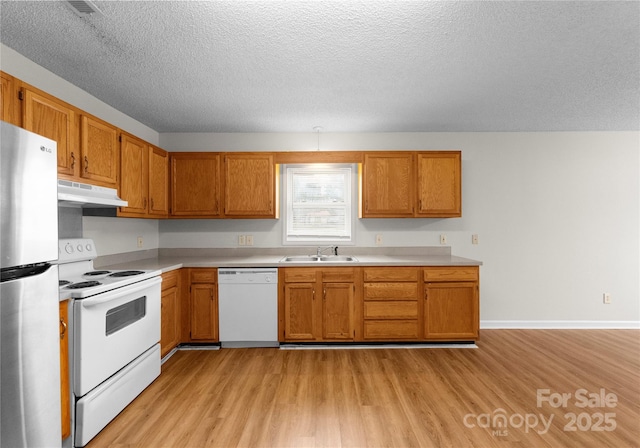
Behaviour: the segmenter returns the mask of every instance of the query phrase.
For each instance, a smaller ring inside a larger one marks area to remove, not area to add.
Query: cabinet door
[[[218,339],[217,298],[217,288],[215,284],[191,284],[191,340],[202,340],[215,341]]]
[[[322,335],[323,339],[353,339],[354,335],[353,318],[354,283],[323,283],[322,319]]]
[[[461,153],[458,151],[434,152],[418,154],[418,215],[425,217],[461,217]]]
[[[18,101],[16,81],[13,77],[3,72],[0,72],[1,85],[0,96],[0,120],[4,121],[17,126],[21,126],[20,105]]]
[[[179,329],[178,322],[179,296],[177,287],[173,286],[162,290],[161,299],[161,356],[165,356],[169,352],[179,343]]]
[[[466,339],[471,340],[478,338],[479,322],[478,284],[474,282],[455,282],[439,283],[425,283],[424,329],[426,339]]]
[[[68,106],[47,95],[42,95],[25,88],[23,92],[23,124],[24,128],[57,142],[58,173],[61,177],[73,179],[79,175],[80,165],[80,153],[78,149],[79,129],[76,112]]]
[[[148,145],[143,141],[128,135],[122,134],[120,143],[121,149],[120,155],[121,171],[119,192],[122,199],[128,201],[128,207],[120,207],[120,211],[122,215],[145,216],[147,212],[148,199],[147,198],[148,181],[149,152]]]
[[[413,154],[403,152],[365,153],[363,172],[363,217],[409,217],[414,215],[414,206],[415,200]]]
[[[169,185],[168,181],[169,171],[169,161],[168,152],[156,147],[149,146],[149,168],[148,184],[149,198],[148,213],[157,217],[167,217],[169,209]]]
[[[225,193],[225,202],[224,215],[231,217],[242,217],[275,218],[275,168],[273,154],[252,154],[225,154],[225,171],[224,175]]]
[[[82,166],[80,174],[82,178],[98,184],[113,188],[117,188],[119,154],[118,131],[115,127],[103,121],[91,116],[83,115],[81,122],[81,144]]]
[[[315,302],[315,285],[312,283],[289,283],[284,286],[285,301],[284,299],[285,315],[285,340],[311,340],[315,339],[315,327],[316,323]]]
[[[70,385],[69,368],[69,364],[68,311],[69,300],[66,300],[59,303],[60,335],[60,373],[61,389],[61,429],[62,439],[66,439],[71,434],[71,426]]]
[[[220,208],[219,204],[220,194],[220,154],[206,153],[180,153],[171,155],[171,215],[181,217],[220,217]]]

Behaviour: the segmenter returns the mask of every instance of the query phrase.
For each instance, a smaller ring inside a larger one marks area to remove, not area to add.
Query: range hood
[[[122,207],[128,206],[128,202],[123,200],[118,197],[116,189],[109,188],[86,184],[65,180],[58,180],[58,205],[62,206],[77,207],[105,208]]]

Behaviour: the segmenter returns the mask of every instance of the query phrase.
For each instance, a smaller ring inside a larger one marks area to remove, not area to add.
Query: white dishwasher
[[[276,268],[218,268],[219,336],[222,347],[279,347],[278,339],[277,286],[278,272]]]

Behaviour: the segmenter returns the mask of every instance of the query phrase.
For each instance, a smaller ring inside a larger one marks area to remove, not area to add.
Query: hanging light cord
[[[323,127],[317,126],[313,128],[316,131],[317,135],[317,151],[321,150],[320,149],[320,132],[322,128]]]

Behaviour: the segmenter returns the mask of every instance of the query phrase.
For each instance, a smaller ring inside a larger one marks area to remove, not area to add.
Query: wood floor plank
[[[163,365],[161,376],[91,442],[87,448],[114,447],[506,447],[640,447],[640,330],[484,330],[477,349],[436,348],[432,349],[287,350],[269,349],[224,349],[217,351],[179,351]],[[585,405],[587,397],[599,397],[601,393],[616,397],[615,407]],[[569,395],[564,405],[553,406],[550,400],[538,402],[538,393],[547,398]],[[604,417],[608,412],[609,430],[604,430]]]

